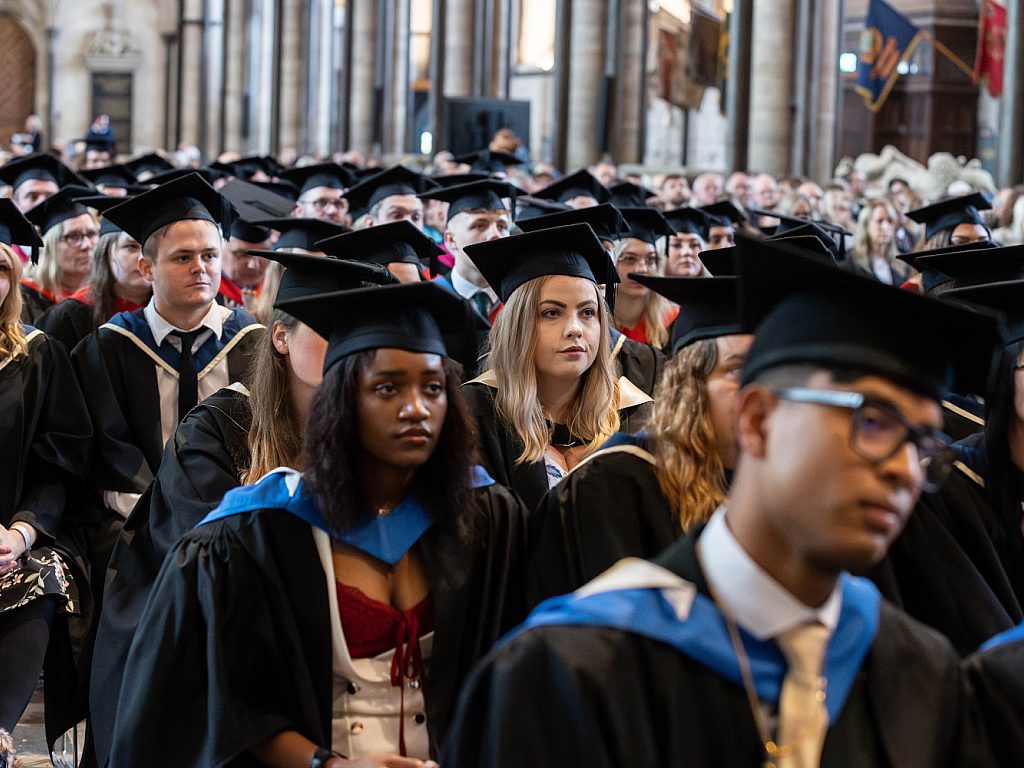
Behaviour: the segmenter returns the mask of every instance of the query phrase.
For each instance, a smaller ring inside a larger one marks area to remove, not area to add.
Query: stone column
[[[349,0],[352,4],[352,38],[353,42],[351,54],[351,95],[349,107],[350,148],[369,156],[372,149],[373,138],[372,134],[374,115],[374,85],[377,35],[376,28],[376,0]]]
[[[570,41],[568,103],[567,119],[568,123],[566,162],[566,172],[594,163],[599,155],[597,144],[602,84],[607,8],[607,0],[579,0],[573,3]]]
[[[770,3],[754,3],[748,162],[748,170],[782,176],[789,173],[792,111],[790,105],[793,89],[793,60],[794,0],[776,0]]]
[[[307,10],[305,0],[283,0],[281,25],[282,37],[280,48],[281,88],[278,106],[279,148],[300,148],[300,125],[305,118],[303,106],[303,90],[305,78],[304,66],[311,48],[306,42],[304,32]]]
[[[200,141],[200,125],[204,112],[204,106],[201,99],[202,92],[201,83],[205,53],[203,43],[203,0],[182,0],[183,20],[181,37],[179,43],[180,76],[179,81],[180,94],[179,99],[180,108],[179,119],[180,132],[177,141],[189,144],[198,145]]]
[[[221,150],[233,150],[247,154],[241,133],[243,116],[243,95],[245,88],[245,76],[248,54],[246,47],[244,26],[246,22],[242,0],[228,0],[225,16],[227,27],[226,81],[224,111],[224,145]]]
[[[812,115],[808,175],[820,183],[831,178],[835,166],[836,154],[836,135],[835,127],[840,116],[837,112],[840,83],[838,67],[839,52],[839,38],[842,22],[841,3],[835,2],[817,3],[817,21],[815,35],[811,43],[815,52],[815,78],[812,87]]]
[[[446,0],[446,12],[445,57],[443,95],[450,98],[468,96],[472,94],[474,57],[475,0]]]
[[[613,128],[610,138],[610,148],[614,161],[621,163],[636,163],[641,161],[642,132],[646,122],[645,116],[642,111],[645,101],[643,90],[646,86],[644,71],[644,53],[643,46],[645,34],[644,26],[646,22],[645,1],[622,2],[619,18],[620,50],[616,68],[618,83],[615,94]]]

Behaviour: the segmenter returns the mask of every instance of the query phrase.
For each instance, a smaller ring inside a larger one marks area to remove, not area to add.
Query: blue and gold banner
[[[905,17],[899,13],[883,0],[870,0],[859,52],[856,90],[864,97],[866,105],[873,113],[881,108],[898,77],[897,66],[908,59],[921,39],[922,32]]]

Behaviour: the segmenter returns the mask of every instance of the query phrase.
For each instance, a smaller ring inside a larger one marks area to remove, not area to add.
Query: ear
[[[141,253],[138,257],[138,267],[140,272],[144,278],[151,282],[154,282],[154,265],[152,260],[147,256]]]
[[[454,254],[456,250],[456,246],[454,237],[450,230],[446,229],[443,234],[443,241],[445,246],[449,252]]]
[[[757,458],[763,458],[767,452],[769,417],[776,408],[778,401],[765,386],[754,384],[745,388],[739,393],[740,401],[738,408],[737,431],[737,438],[741,454]]]
[[[289,354],[288,340],[287,338],[288,330],[284,324],[278,321],[273,323],[271,331],[271,337],[272,343],[276,351],[280,354],[285,355]]]

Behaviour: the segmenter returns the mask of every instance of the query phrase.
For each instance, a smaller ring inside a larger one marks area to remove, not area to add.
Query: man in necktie
[[[908,519],[921,491],[936,488],[950,471],[954,455],[940,429],[942,392],[957,386],[983,392],[997,334],[995,317],[906,293],[808,258],[785,244],[741,244],[737,260],[741,311],[756,333],[745,361],[736,408],[738,460],[727,500],[705,524],[689,531],[655,560],[626,559],[573,594],[548,599],[486,659],[466,685],[441,763],[448,768],[542,765],[813,768],[886,766],[949,767],[975,764],[964,758],[966,707],[956,653],[948,641],[884,601],[871,581],[855,576],[879,562]]]

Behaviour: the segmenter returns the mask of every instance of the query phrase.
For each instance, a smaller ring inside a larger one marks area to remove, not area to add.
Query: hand
[[[375,754],[353,759],[334,758],[325,764],[325,768],[439,768],[438,764],[433,760],[423,761],[412,758],[408,758],[393,754]]]
[[[20,532],[0,525],[0,576],[14,571],[18,566],[18,561],[25,551],[25,542]]]

